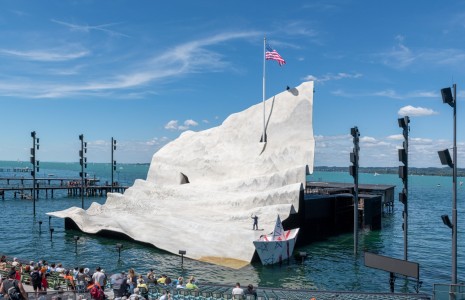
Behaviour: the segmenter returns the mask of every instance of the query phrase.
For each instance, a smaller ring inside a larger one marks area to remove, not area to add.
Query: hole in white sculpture
[[[181,171],[180,176],[180,184],[186,184],[190,183],[188,177],[184,174]]]

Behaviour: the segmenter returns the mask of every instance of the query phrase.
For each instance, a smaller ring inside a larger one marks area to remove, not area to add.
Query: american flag
[[[269,44],[266,44],[265,59],[268,60],[273,60],[277,61],[280,66],[286,64],[285,60],[283,59],[277,51],[271,48]]]

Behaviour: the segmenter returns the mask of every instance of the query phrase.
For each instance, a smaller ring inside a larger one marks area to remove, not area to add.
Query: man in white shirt
[[[239,295],[243,297],[244,295],[244,290],[240,287],[240,283],[238,282],[237,281],[235,289],[234,287],[232,291],[232,294],[234,299],[234,295]]]
[[[96,271],[92,276],[92,279],[94,283],[94,284],[98,284],[103,290],[105,287],[105,279],[106,275],[102,272],[100,267],[98,267],[97,266]]]

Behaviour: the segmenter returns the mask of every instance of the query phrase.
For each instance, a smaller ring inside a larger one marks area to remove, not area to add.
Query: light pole
[[[87,167],[87,159],[85,154],[87,153],[87,142],[84,141],[84,135],[82,134],[78,136],[81,143],[81,150],[79,150],[80,161],[81,169],[80,175],[81,179],[81,204],[83,210],[84,208],[84,194],[85,182],[87,175],[88,174],[84,171]]]
[[[111,186],[110,191],[113,192],[114,184],[114,172],[116,169],[116,162],[114,159],[114,151],[116,150],[116,146],[117,142],[112,136],[111,141],[111,178]]]
[[[74,236],[75,246],[75,252],[77,255],[77,243],[80,238],[79,236]]]
[[[181,255],[181,267],[183,267],[183,258],[186,253],[186,250],[179,250],[179,254]]]
[[[32,169],[31,174],[33,178],[33,187],[32,191],[33,207],[33,214],[35,217],[36,213],[36,171],[38,174],[39,170],[39,162],[36,158],[36,150],[39,150],[39,138],[36,138],[36,132],[34,131],[32,132],[31,133],[31,137],[33,140],[33,147],[29,150],[31,150],[31,156],[30,161],[33,166]]]
[[[454,160],[450,161],[450,155],[448,149],[438,152],[442,164],[446,164],[450,166],[453,170],[453,175],[452,214],[452,277],[451,284],[457,284],[457,155],[456,132],[456,105],[457,101],[456,94],[456,84],[453,84],[453,95],[450,87],[441,89],[441,94],[443,99],[443,103],[449,104],[453,109],[453,159]]]
[[[351,135],[353,138],[353,143],[354,145],[353,152],[350,153],[350,160],[352,164],[349,168],[349,173],[354,179],[354,254],[357,255],[358,245],[358,201],[359,203],[358,187],[359,175],[358,177],[359,165],[359,149],[360,151],[359,142],[359,138],[360,134],[357,126],[356,127],[351,128]]]
[[[122,260],[121,259],[121,249],[123,248],[123,244],[119,243],[118,244],[117,242],[116,247],[118,251],[119,257],[118,261]]]
[[[399,167],[399,176],[403,182],[403,188],[401,193],[399,193],[399,201],[404,204],[403,219],[404,221],[402,225],[404,241],[404,260],[408,260],[408,139],[409,125],[408,125],[410,121],[408,116],[404,116],[403,118],[399,118],[398,121],[399,127],[403,129],[403,134],[404,140],[403,144],[404,148],[398,149],[398,153],[399,161],[405,165]]]

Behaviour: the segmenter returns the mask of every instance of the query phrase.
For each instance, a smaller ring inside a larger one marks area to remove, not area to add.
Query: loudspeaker
[[[446,150],[438,151],[438,154],[442,165],[447,165],[452,168],[453,166],[452,160],[448,149],[444,149]]]
[[[441,89],[441,94],[443,99],[443,103],[446,103],[453,107],[454,103],[454,100],[452,94],[451,88],[449,87],[447,88],[445,88]]]

